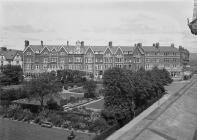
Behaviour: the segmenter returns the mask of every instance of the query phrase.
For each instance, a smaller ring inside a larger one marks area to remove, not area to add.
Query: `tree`
[[[128,120],[132,118],[134,114],[133,109],[133,105],[134,105],[133,101],[134,97],[133,98],[134,92],[134,85],[132,80],[130,80],[132,75],[132,72],[128,70],[124,69],[116,68],[111,68],[113,69],[106,70],[103,77],[103,81],[105,90],[105,98],[104,96],[105,104],[105,109],[113,114],[114,114],[116,120],[122,125],[125,123],[125,120]]]
[[[96,87],[96,82],[92,80],[89,80],[84,83],[84,87],[83,87],[85,90],[86,91],[84,96],[87,98],[92,98],[96,97],[95,93]]]
[[[29,92],[28,96],[30,99],[34,98],[32,99],[37,99],[40,103],[42,110],[44,107],[44,99],[49,96],[56,93],[60,92],[62,90],[62,86],[56,79],[55,75],[54,75],[50,73],[45,73],[41,74],[37,79],[32,79],[31,81],[27,83],[27,87]]]
[[[23,72],[21,66],[7,65],[3,66],[1,68],[2,75],[0,79],[0,83],[4,85],[18,84],[22,82],[23,80]]]

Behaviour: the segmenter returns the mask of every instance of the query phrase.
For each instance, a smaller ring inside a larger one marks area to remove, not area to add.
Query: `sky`
[[[0,0],[0,46],[6,46],[12,49],[24,49],[24,40],[29,40],[31,44],[39,44],[42,39],[45,45],[59,45],[66,44],[67,40],[71,44],[75,44],[76,40],[84,41],[86,45],[107,45],[109,41],[112,41],[114,46],[123,45],[132,46],[136,43],[141,43],[144,45],[151,45],[159,41],[161,45],[169,45],[173,42],[177,48],[180,45],[192,52],[197,52],[197,36],[191,34],[187,24],[187,18],[192,19],[193,11],[193,4],[194,0],[41,0]]]

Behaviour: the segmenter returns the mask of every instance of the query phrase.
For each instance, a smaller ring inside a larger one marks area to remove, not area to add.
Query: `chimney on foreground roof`
[[[67,41],[67,46],[69,46],[69,41]]]
[[[171,43],[171,47],[175,48],[173,47],[175,47],[174,43]]]
[[[25,48],[29,46],[29,41],[27,40],[23,41],[25,42]]]

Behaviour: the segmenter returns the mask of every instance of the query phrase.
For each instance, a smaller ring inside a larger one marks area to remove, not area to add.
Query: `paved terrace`
[[[184,87],[178,84],[180,86],[173,86],[167,87],[169,94],[165,96],[158,102],[157,102],[140,115],[106,139],[109,140],[194,140],[194,134],[197,128],[197,75],[194,75],[190,82],[185,85]]]

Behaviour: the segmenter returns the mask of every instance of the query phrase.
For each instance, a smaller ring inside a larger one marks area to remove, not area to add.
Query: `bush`
[[[89,131],[94,132],[99,132],[99,133],[107,129],[109,126],[106,121],[102,118],[100,118],[91,123],[91,125],[89,127]]]
[[[17,89],[11,89],[3,90],[1,94],[0,95],[0,99],[3,100],[7,100],[11,101],[20,99],[28,97],[27,96],[27,91],[25,89],[21,88]]]
[[[16,118],[17,113],[20,112],[21,112],[21,107],[18,105],[15,104],[11,105],[8,107],[7,116],[9,118],[15,117]]]
[[[59,110],[60,108],[60,107],[57,103],[52,97],[51,99],[47,101],[47,108],[51,110]]]
[[[34,119],[34,115],[30,110],[26,109],[24,111],[23,109],[24,117],[24,121],[28,121],[29,123],[29,121]]]
[[[3,115],[3,117],[6,113],[7,115],[7,107],[3,106],[0,106],[0,115]]]
[[[68,104],[69,101],[66,99],[61,99],[60,102],[60,106],[62,106]]]
[[[48,121],[50,122],[55,126],[60,127],[64,121],[61,115],[58,115],[58,114],[54,112],[50,112],[47,118]]]

